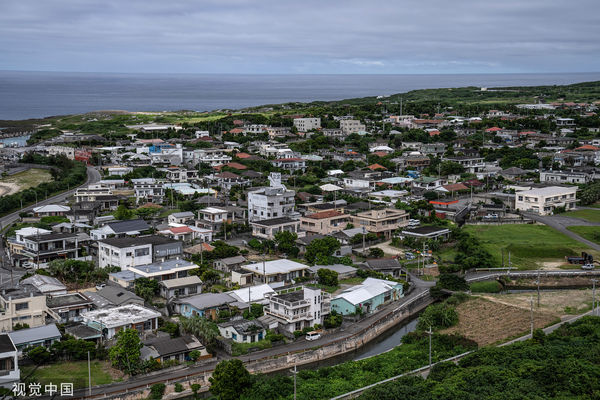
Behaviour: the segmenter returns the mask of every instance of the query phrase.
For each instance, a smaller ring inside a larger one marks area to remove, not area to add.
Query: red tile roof
[[[272,161],[279,162],[283,162],[290,161],[299,162],[304,161],[303,159],[299,158],[280,158],[282,159],[277,159]]]
[[[373,171],[379,169],[387,170],[388,169],[379,164],[375,163],[375,164],[370,165],[366,168],[368,168]]]
[[[239,134],[244,132],[245,131],[241,128],[234,128],[229,131],[229,132],[233,134]]]
[[[190,227],[186,226],[181,226],[183,227],[173,227],[169,229],[172,233],[176,234],[183,233],[188,233],[192,232],[192,229]]]
[[[307,215],[306,214],[306,218],[315,219],[324,219],[331,218],[344,215],[342,212],[335,210],[326,210],[328,211],[324,211]]]
[[[497,132],[502,130],[502,128],[496,127],[492,127],[485,130],[487,132]]]
[[[452,184],[441,186],[445,189],[452,192],[453,191],[468,190],[468,187],[461,183],[455,183],[457,184]]]
[[[239,170],[247,170],[245,169],[249,168],[244,165],[236,162],[232,162],[222,165],[225,166],[233,168]]]
[[[243,152],[239,152],[241,153],[237,153],[236,156],[237,158],[244,159],[250,158],[251,156],[250,154]]]
[[[600,149],[600,148],[592,145],[584,145],[574,149],[577,150],[582,150],[599,151]]]

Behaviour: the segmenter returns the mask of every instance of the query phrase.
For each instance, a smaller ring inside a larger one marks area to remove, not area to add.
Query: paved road
[[[536,221],[544,224],[551,227],[556,230],[578,241],[595,250],[600,251],[600,245],[584,238],[566,229],[566,226],[570,226],[569,223],[573,222],[574,219],[572,218],[561,216],[541,216],[536,214],[528,213],[524,213],[524,215]],[[582,220],[576,220],[581,222],[575,222],[579,225],[585,225]]]
[[[73,195],[78,187],[41,201],[36,204],[31,205],[7,215],[0,217],[0,229],[1,229],[18,220],[20,212],[29,212],[35,207],[64,201],[67,198]],[[81,187],[98,182],[101,178],[100,174],[94,167],[87,167],[87,179],[85,183],[79,186]]]
[[[489,270],[487,271],[470,272],[465,275],[466,282],[472,282],[484,280],[492,280],[502,276],[521,277],[537,277],[538,270],[526,270],[520,271],[514,270],[507,273],[507,270],[494,271]],[[540,270],[540,277],[555,276],[575,276],[592,277],[600,275],[600,269],[593,270],[573,269],[567,270]]]

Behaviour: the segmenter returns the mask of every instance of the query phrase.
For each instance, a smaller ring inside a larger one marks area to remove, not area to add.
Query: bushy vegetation
[[[476,293],[498,293],[502,290],[502,286],[499,282],[494,280],[495,281],[491,281],[475,282],[470,284],[470,288],[471,292]]]
[[[408,377],[373,388],[358,398],[365,400],[389,400],[403,398],[419,400],[448,399],[525,399],[576,398],[580,399],[595,398],[600,391],[600,372],[597,349],[600,345],[600,317],[586,317],[574,323],[563,326],[547,336],[540,331],[534,332],[534,339],[503,347],[485,347],[459,361],[458,365],[447,363],[436,366],[427,380],[417,377]]]
[[[51,170],[54,181],[44,182],[35,187],[28,188],[17,193],[0,197],[0,216],[20,209],[22,202],[23,206],[43,199],[47,196],[51,196],[60,192],[77,187],[85,182],[87,176],[86,167],[81,163],[70,160],[63,156],[54,156],[46,157],[31,153],[27,153],[22,157],[22,162],[47,165],[52,166],[57,168]]]

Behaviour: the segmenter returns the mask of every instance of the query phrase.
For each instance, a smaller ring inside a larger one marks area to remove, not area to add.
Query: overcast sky
[[[90,72],[275,73],[492,73],[515,72],[600,72],[600,0],[420,0],[416,1],[372,0],[195,0],[0,0],[0,70],[79,71]]]

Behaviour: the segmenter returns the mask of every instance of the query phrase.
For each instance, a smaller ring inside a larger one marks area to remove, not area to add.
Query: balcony
[[[288,322],[295,322],[303,320],[309,320],[313,319],[312,313],[308,312],[304,312],[295,314],[286,314],[279,311],[274,311],[269,308],[265,308],[265,313],[276,317],[284,320]]]

